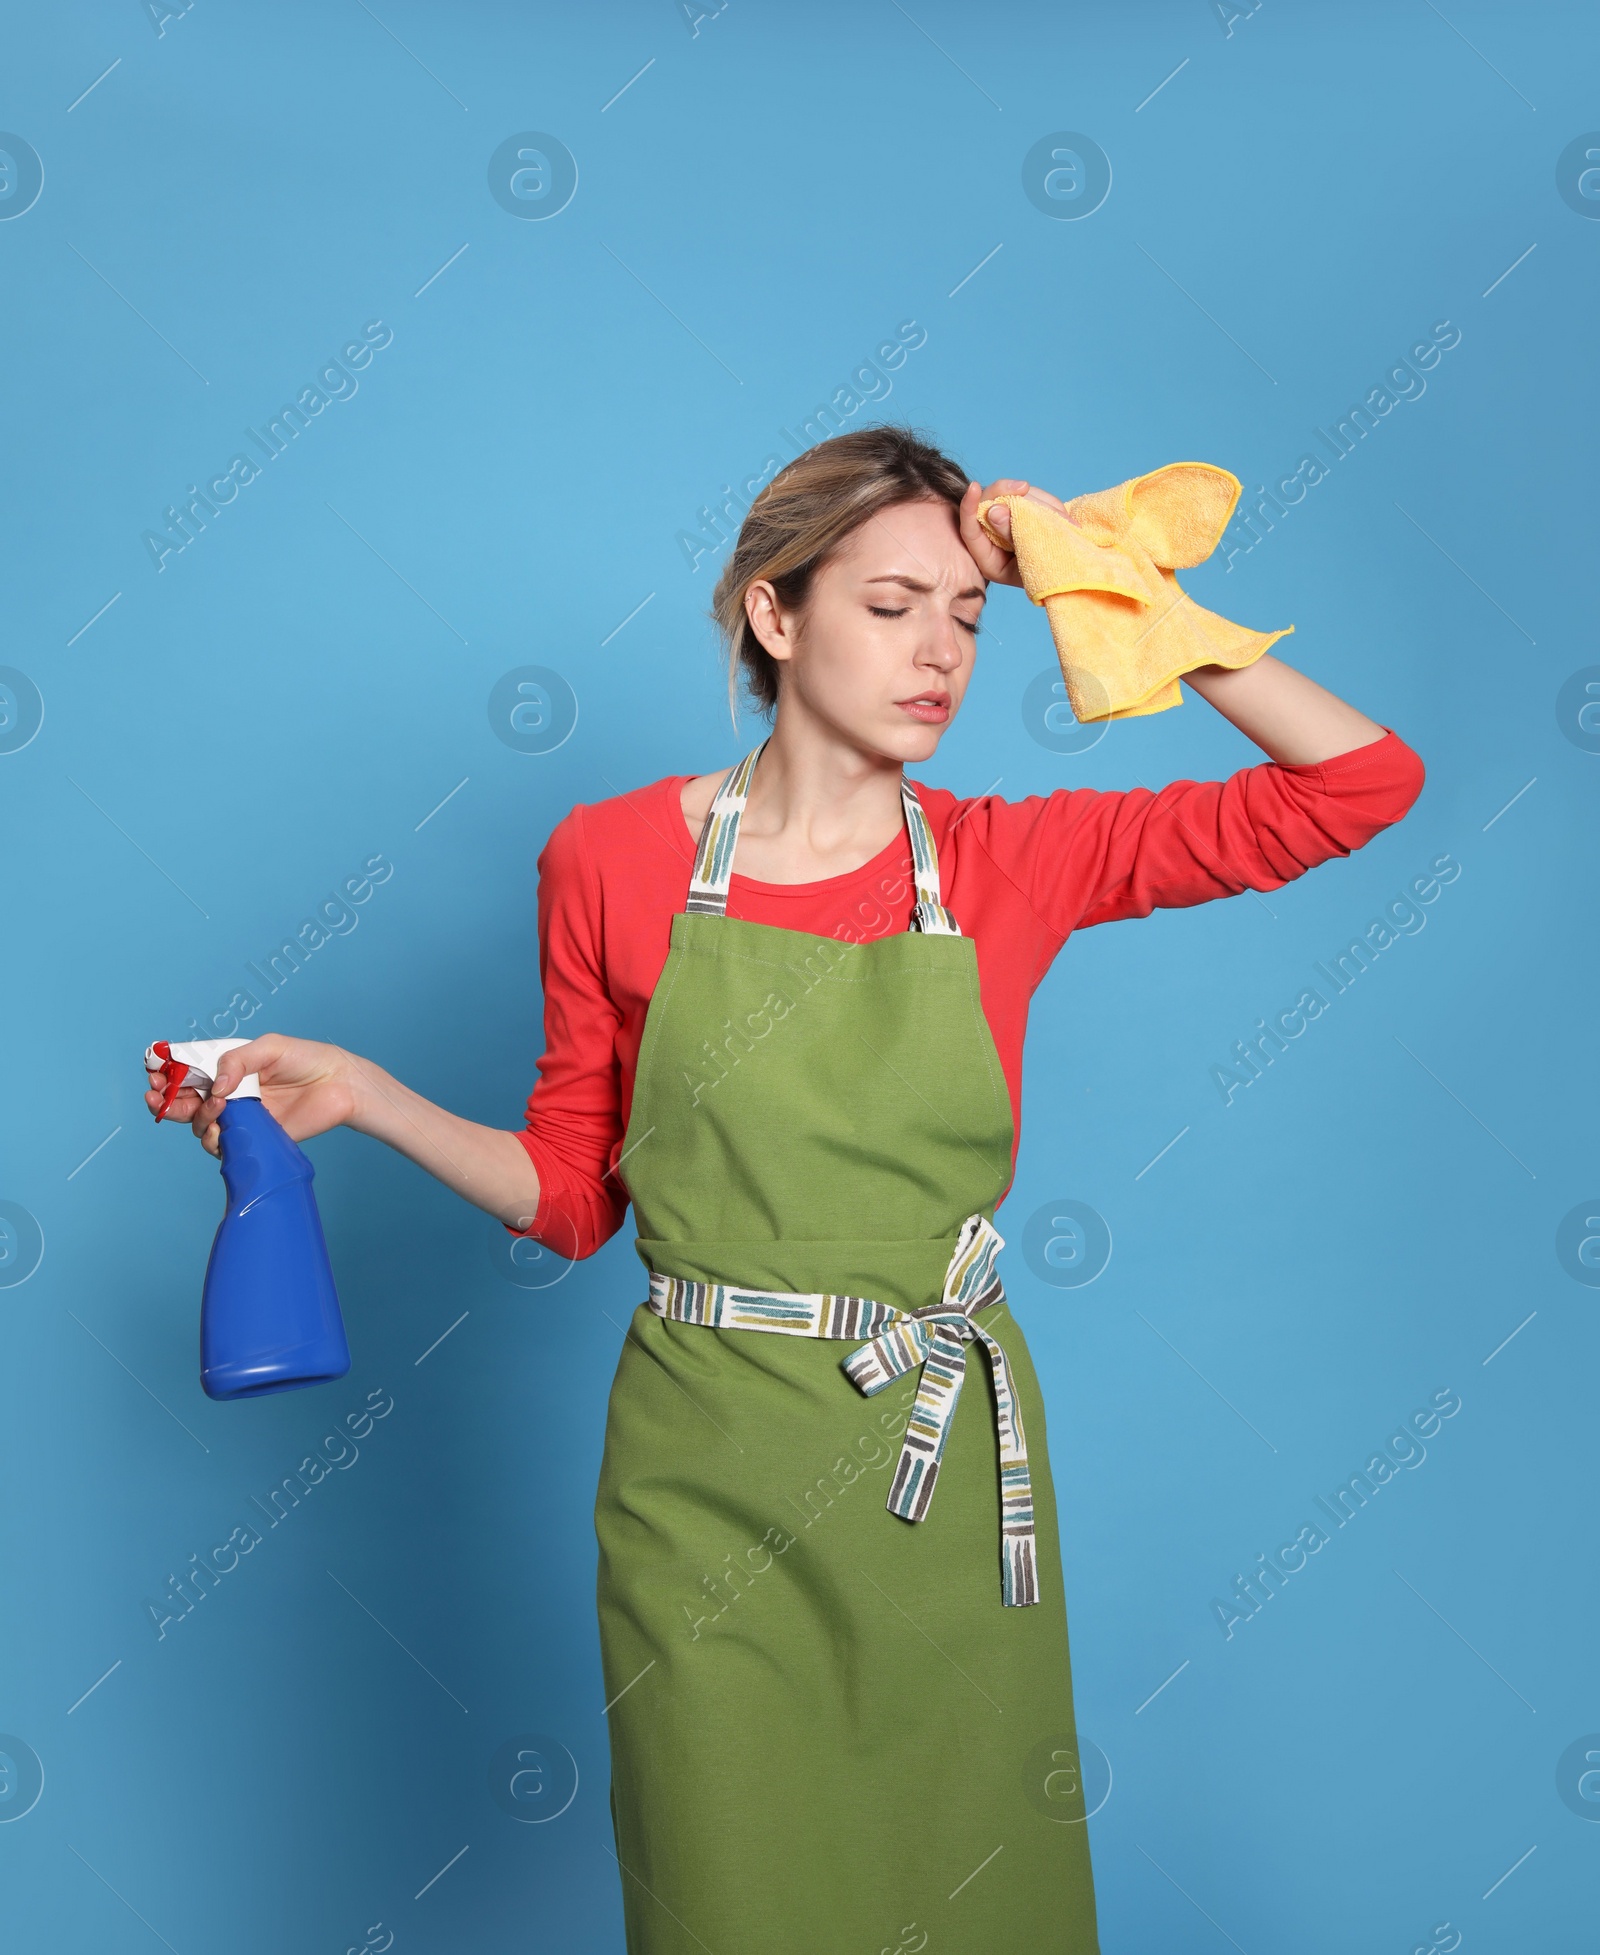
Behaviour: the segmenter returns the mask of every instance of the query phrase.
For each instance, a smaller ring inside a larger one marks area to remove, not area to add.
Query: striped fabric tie
[[[692,1281],[651,1273],[649,1307],[660,1317],[716,1328],[762,1330],[797,1336],[870,1339],[840,1363],[860,1391],[870,1396],[920,1366],[918,1389],[886,1504],[891,1512],[913,1523],[926,1517],[964,1379],[967,1343],[981,1343],[993,1372],[1001,1474],[1001,1582],[1003,1603],[1017,1607],[1039,1601],[1031,1479],[1022,1424],[1007,1360],[999,1342],[972,1320],[976,1312],[1005,1298],[994,1263],[1004,1241],[986,1217],[975,1213],[962,1222],[938,1303],[909,1312],[866,1298],[821,1293],[787,1293]]]
[[[902,774],[901,795],[913,860],[913,870],[918,900],[913,912],[911,929],[924,934],[961,935],[955,917],[942,905],[940,874],[937,851],[931,828],[912,782]]]
[[[691,914],[725,915],[739,829],[757,763],[765,746],[765,742],[734,767],[713,799],[702,828],[690,880],[686,909]],[[911,929],[926,934],[961,935],[954,916],[942,904],[937,849],[930,824],[912,782],[902,775],[901,796],[913,861],[917,901],[912,914]]]
[[[738,833],[757,761],[764,750],[765,741],[733,768],[713,799],[702,828],[692,872],[686,907],[687,913],[725,915]]]

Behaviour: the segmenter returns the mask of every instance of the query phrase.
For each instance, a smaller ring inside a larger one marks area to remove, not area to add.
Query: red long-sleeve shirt
[[[1007,1080],[1019,1137],[1022,1048],[1030,997],[1073,930],[1250,890],[1271,891],[1333,856],[1346,855],[1404,816],[1424,783],[1421,759],[1396,733],[1324,762],[1302,765],[1256,764],[1217,782],[1174,781],[1159,792],[1065,789],[1011,803],[988,795],[967,800],[919,783],[919,794],[937,842],[945,904],[975,943],[982,1003]],[[617,1174],[646,1012],[668,951],[672,915],[684,909],[695,844],[680,808],[684,776],[670,776],[625,795],[573,809],[554,829],[539,859],[538,913],[546,1043],[520,1138],[537,1168],[542,1193],[529,1233],[565,1256],[588,1256],[621,1226],[628,1200]],[[907,929],[914,900],[908,839],[903,829],[877,857],[848,874],[796,886],[732,876],[728,915],[807,933],[860,940]]]

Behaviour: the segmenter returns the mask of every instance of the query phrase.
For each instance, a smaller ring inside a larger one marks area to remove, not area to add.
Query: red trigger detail
[[[170,1042],[160,1041],[153,1044],[151,1049],[163,1062],[163,1072],[165,1091],[161,1107],[154,1117],[158,1122],[163,1119],[174,1102],[190,1069],[186,1063],[174,1061],[171,1056]]]

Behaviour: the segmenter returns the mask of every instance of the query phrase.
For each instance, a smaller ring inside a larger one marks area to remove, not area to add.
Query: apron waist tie
[[[823,1293],[782,1293],[650,1274],[649,1308],[660,1317],[717,1328],[763,1330],[798,1336],[870,1339],[841,1361],[842,1369],[863,1394],[872,1395],[920,1365],[918,1389],[886,1504],[891,1512],[913,1523],[926,1517],[936,1483],[944,1446],[964,1382],[967,1343],[983,1345],[994,1381],[1001,1482],[1001,1579],[1003,1603],[1017,1607],[1039,1601],[1032,1490],[1023,1428],[1006,1358],[998,1341],[971,1320],[977,1311],[1004,1300],[1003,1285],[993,1265],[1004,1240],[985,1216],[973,1213],[961,1225],[938,1303],[908,1312],[870,1299]]]

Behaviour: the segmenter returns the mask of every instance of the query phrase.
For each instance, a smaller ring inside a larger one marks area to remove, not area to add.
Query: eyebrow
[[[864,581],[868,583],[886,582],[897,583],[913,591],[926,594],[935,591],[936,585],[899,573],[887,573]],[[986,592],[983,587],[969,587],[953,594],[959,599],[985,598]]]

